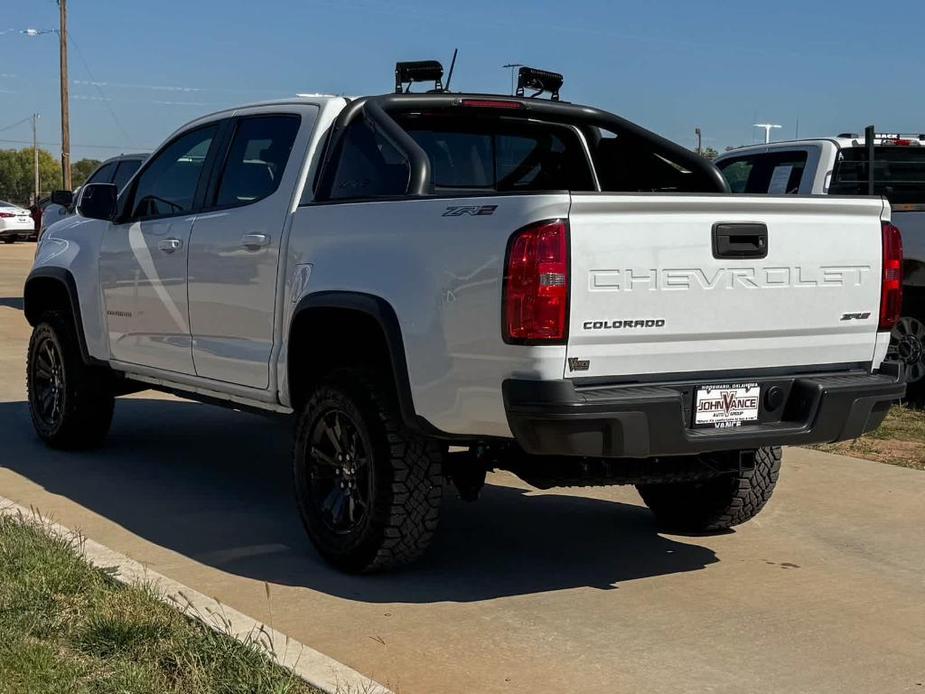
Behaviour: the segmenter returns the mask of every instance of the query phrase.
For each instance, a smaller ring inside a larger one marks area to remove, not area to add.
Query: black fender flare
[[[388,301],[375,295],[353,291],[320,291],[303,296],[294,309],[289,325],[289,334],[287,338],[287,370],[289,361],[293,356],[289,347],[292,340],[292,327],[301,313],[314,309],[340,309],[358,312],[370,317],[378,324],[384,335],[388,352],[400,414],[406,426],[415,431],[432,435],[440,434],[431,424],[415,413],[409,375],[401,329],[395,310]]]
[[[68,310],[73,320],[82,360],[87,364],[94,364],[99,362],[90,356],[85,336],[78,295],[77,284],[71,272],[64,268],[52,266],[39,267],[31,271],[24,284],[23,294],[24,300],[24,315],[29,324],[35,328],[41,317],[41,309],[36,292],[40,291],[37,287],[44,282],[53,281],[63,288],[68,298],[69,305]]]

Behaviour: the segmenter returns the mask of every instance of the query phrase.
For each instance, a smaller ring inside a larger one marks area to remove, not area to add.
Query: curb
[[[311,685],[329,694],[393,694],[389,689],[349,667],[218,601],[146,567],[142,564],[41,516],[37,509],[24,507],[0,495],[0,514],[35,519],[53,535],[77,542],[82,553],[91,564],[110,573],[116,580],[129,585],[144,582],[156,588],[163,601],[175,607],[186,608],[185,612],[211,628],[241,641],[248,635],[261,634],[268,656],[279,665],[291,671]]]

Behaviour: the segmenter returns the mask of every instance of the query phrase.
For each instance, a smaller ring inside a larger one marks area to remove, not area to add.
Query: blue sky
[[[439,58],[448,66],[453,47],[461,49],[453,89],[506,92],[511,82],[502,64],[514,61],[565,73],[563,98],[612,110],[687,146],[694,146],[694,127],[702,127],[706,144],[718,148],[757,141],[756,121],[783,123],[777,138],[792,137],[799,118],[801,136],[835,134],[874,122],[884,130],[925,132],[925,90],[919,85],[925,60],[922,36],[925,2],[896,0],[883,7],[857,0],[758,3],[711,0],[624,2],[617,0],[495,0],[375,2],[371,0],[156,0],[70,0],[73,157],[103,158],[116,152],[152,148],[176,127],[198,115],[227,106],[310,91],[351,94],[379,93],[391,90],[395,60]],[[58,7],[54,0],[3,0],[0,9],[0,147],[18,147],[32,135],[28,124],[5,128],[35,111],[40,112],[40,141],[59,143],[56,34],[27,38],[14,30],[56,28]]]

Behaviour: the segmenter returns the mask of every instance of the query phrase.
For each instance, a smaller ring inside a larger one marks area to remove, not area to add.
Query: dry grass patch
[[[901,406],[893,406],[883,424],[878,429],[852,441],[816,446],[819,450],[921,470],[925,470],[925,411],[915,410]]]

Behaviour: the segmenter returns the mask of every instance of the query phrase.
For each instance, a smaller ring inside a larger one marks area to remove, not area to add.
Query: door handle
[[[180,239],[172,238],[168,238],[158,241],[158,247],[163,252],[170,254],[178,250],[182,247],[183,243]]]
[[[248,250],[259,250],[260,248],[268,246],[270,242],[270,236],[262,233],[248,233],[243,236],[241,240],[241,245]]]

